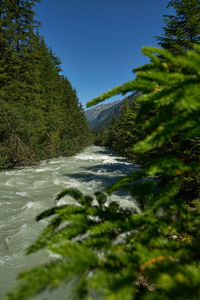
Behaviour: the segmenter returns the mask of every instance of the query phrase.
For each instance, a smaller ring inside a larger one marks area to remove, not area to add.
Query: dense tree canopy
[[[129,102],[127,101],[122,105],[119,116],[113,119],[113,120],[110,126],[107,134],[107,138],[105,142],[105,145],[117,151],[122,155],[131,158],[133,158],[133,152],[132,150],[133,146],[137,141],[137,137],[142,135],[140,126],[138,127],[136,126],[135,121],[137,113],[139,107],[139,103],[133,99],[133,100]]]
[[[0,7],[0,99],[0,168],[6,168],[21,164],[31,164],[40,159],[47,158],[63,154],[70,155],[78,151],[91,142],[91,136],[89,128],[84,116],[83,110],[79,103],[76,93],[67,78],[58,74],[61,70],[60,61],[47,46],[43,38],[38,35],[38,24],[34,19],[35,14],[33,10],[36,1],[26,0],[2,0]]]

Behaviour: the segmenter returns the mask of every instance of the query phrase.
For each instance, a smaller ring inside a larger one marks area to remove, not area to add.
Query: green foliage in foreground
[[[79,191],[72,189],[66,189],[55,199],[58,201],[65,196],[74,199],[74,204],[70,203],[63,206],[56,206],[42,213],[36,220],[52,217],[49,224],[33,245],[29,247],[28,254],[33,253],[41,249],[48,249],[59,256],[50,262],[20,274],[18,285],[8,293],[6,300],[18,300],[28,299],[47,289],[54,289],[71,281],[72,299],[91,299],[122,300],[143,299],[147,300],[170,299],[192,299],[196,300],[200,298],[200,220],[199,199],[194,197],[194,207],[189,207],[183,194],[184,181],[189,178],[195,178],[199,183],[200,163],[198,157],[185,153],[186,160],[175,156],[167,156],[164,152],[156,158],[148,160],[142,169],[120,180],[107,190],[107,194],[111,193],[121,187],[128,189],[141,208],[140,214],[131,208],[122,208],[118,203],[110,201],[110,196],[102,193],[96,192],[94,197],[84,195]],[[138,100],[141,104],[137,115],[136,122],[143,123],[145,137],[134,146],[134,152],[145,155],[154,150],[158,149],[171,142],[175,136],[177,145],[184,145],[184,141],[191,139],[197,139],[200,131],[199,117],[200,113],[200,47],[196,47],[196,51],[190,51],[184,56],[175,57],[166,50],[144,47],[143,52],[150,57],[151,63],[136,70],[136,79],[106,93],[88,104],[90,106],[118,93],[124,93],[134,90],[143,92]],[[196,191],[193,195],[199,195],[199,186],[195,185]],[[158,54],[165,58],[161,60]]]

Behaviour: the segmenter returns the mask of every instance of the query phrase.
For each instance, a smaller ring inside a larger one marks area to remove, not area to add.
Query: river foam
[[[55,197],[64,188],[74,187],[80,190],[85,194],[93,195],[96,190],[102,191],[124,175],[136,171],[139,167],[129,162],[108,149],[100,147],[92,146],[74,156],[66,158],[60,157],[47,161],[42,161],[40,165],[34,168],[30,167],[18,170],[5,171],[0,173],[0,207],[1,205],[0,216],[0,276],[4,279],[0,281],[0,299],[10,287],[14,284],[17,273],[28,266],[42,263],[50,256],[54,257],[52,253],[46,254],[34,254],[27,258],[24,254],[26,248],[35,241],[39,234],[46,225],[48,221],[35,222],[35,217],[43,211],[55,205]],[[129,206],[139,212],[137,205],[130,196],[123,192],[112,194],[110,201],[116,201],[122,206]],[[65,197],[57,204],[76,203],[69,197]]]

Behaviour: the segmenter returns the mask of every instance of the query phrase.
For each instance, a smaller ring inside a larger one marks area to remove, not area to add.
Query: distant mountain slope
[[[119,114],[122,104],[123,106],[124,101],[130,101],[140,95],[140,93],[134,93],[129,96],[121,100],[118,100],[111,103],[105,104],[101,104],[91,109],[85,111],[85,114],[88,121],[92,130],[94,131],[98,131],[103,127],[108,127],[110,124],[114,116],[116,116]]]
[[[107,108],[100,111],[96,118],[91,121],[90,124],[91,128],[95,131],[97,131],[101,129],[103,127],[108,127],[110,124],[114,116],[118,115],[119,114],[122,103],[122,101],[115,101],[118,103],[115,103],[111,106]]]
[[[101,104],[91,109],[86,110],[85,113],[86,117],[89,122],[91,122],[98,117],[98,116],[101,112],[110,108],[116,104],[121,102],[121,100],[117,100],[117,101],[111,103],[105,104]]]

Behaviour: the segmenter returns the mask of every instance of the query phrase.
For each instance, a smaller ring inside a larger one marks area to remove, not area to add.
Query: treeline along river
[[[102,147],[91,146],[75,156],[66,158],[62,157],[57,158],[46,161],[42,161],[40,165],[36,167],[27,167],[23,169],[4,171],[0,173],[0,279],[0,299],[15,282],[17,273],[24,269],[48,260],[52,254],[41,251],[36,254],[28,256],[24,255],[25,248],[32,243],[37,238],[39,233],[46,225],[48,221],[35,222],[35,216],[51,206],[55,205],[54,199],[58,192],[67,187],[77,188],[86,194],[92,194],[97,190],[102,191],[123,175],[136,171],[139,167],[130,163],[125,159],[118,156],[110,150]],[[125,205],[137,206],[129,195],[124,191],[119,191],[111,196],[113,200],[119,201],[122,206]],[[62,290],[58,291],[60,299],[62,299]],[[55,295],[51,294],[52,300]],[[62,204],[64,200],[58,204]]]

